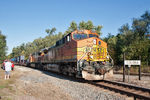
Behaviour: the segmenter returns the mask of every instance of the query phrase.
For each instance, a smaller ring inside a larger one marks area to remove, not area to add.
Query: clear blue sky
[[[115,35],[118,33],[118,28],[119,28],[124,24],[128,23],[131,24],[133,18],[137,18],[141,16],[146,10],[150,10],[150,0],[0,0],[0,30],[1,30],[3,34],[7,36],[7,39],[8,53],[11,53],[12,48],[19,45],[23,43],[31,42],[35,39],[40,37],[44,37],[48,34],[45,33],[45,29],[49,28],[56,27],[58,33],[59,32],[64,32],[68,27],[71,21],[74,21],[78,23],[83,20],[84,21],[86,21],[91,20],[94,24],[95,25],[101,25],[103,26],[102,33],[103,33],[102,37],[108,36],[107,35],[107,33],[111,33]]]

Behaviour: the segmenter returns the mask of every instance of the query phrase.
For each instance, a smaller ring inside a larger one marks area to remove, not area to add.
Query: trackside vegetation
[[[6,43],[6,36],[3,35],[1,31],[0,32],[0,62],[1,64],[3,60],[6,59],[6,52],[7,48]]]
[[[142,64],[145,65],[149,65],[150,61],[150,12],[146,11],[142,16],[138,18],[134,18],[130,27],[129,24],[125,24],[120,27],[122,28],[119,28],[119,31],[117,35],[115,36],[110,33],[108,35],[104,40],[108,43],[108,51],[112,57],[116,65],[121,65],[123,62],[123,53],[125,53],[126,57],[126,59],[132,59],[136,60],[140,58],[138,57],[141,56]]]

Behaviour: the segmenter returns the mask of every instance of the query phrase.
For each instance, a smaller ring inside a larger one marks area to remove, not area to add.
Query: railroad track
[[[82,79],[83,78],[79,79],[78,79],[74,77],[70,77],[69,75],[69,77],[65,75],[65,77],[67,77],[71,79],[75,80],[79,82],[86,83],[96,86],[106,89],[110,89],[108,90],[112,91],[125,95],[129,96],[134,98],[134,100],[150,100],[150,90],[149,88],[145,88],[137,86],[136,86],[129,84],[118,82],[106,80],[90,81]]]
[[[89,82],[90,84],[106,89],[110,89],[108,90],[113,91],[123,94],[134,97],[134,100],[138,99],[142,100],[140,99],[145,100],[150,100],[150,89],[145,88],[141,87],[139,87],[128,84],[117,82],[105,80],[100,80],[102,81],[95,81]]]

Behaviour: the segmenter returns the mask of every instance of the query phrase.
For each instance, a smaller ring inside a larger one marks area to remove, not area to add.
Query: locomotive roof
[[[56,42],[53,46],[41,49],[39,52],[35,52],[32,54],[37,53],[44,52],[45,50],[49,50],[53,48],[57,47],[57,43],[63,41],[64,38],[65,40],[65,37],[72,33],[85,33],[90,34],[90,33],[98,35],[95,31],[91,30],[74,30],[76,31],[72,31],[72,32],[67,34],[57,41]]]

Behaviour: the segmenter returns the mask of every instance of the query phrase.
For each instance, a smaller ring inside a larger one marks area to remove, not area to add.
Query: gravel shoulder
[[[66,78],[62,76],[58,75],[54,73],[43,71],[38,70],[30,68],[19,66],[15,66],[15,71],[11,74],[13,74],[12,77],[18,76],[17,77],[15,80],[15,83],[11,84],[12,87],[14,92],[7,96],[8,98],[12,98],[8,100],[126,100],[128,97],[117,93],[93,86],[89,84],[78,82]],[[2,100],[4,100],[3,98],[2,96]]]
[[[144,87],[145,88],[149,88],[150,90],[150,76],[141,76],[141,80],[139,80],[139,76],[137,75],[129,75],[129,82],[128,79],[128,75],[125,75],[125,83],[130,84],[137,86]],[[119,82],[123,82],[123,75],[121,74],[114,74],[113,78],[109,79],[110,80]]]
[[[20,66],[16,66],[16,70],[19,74],[20,71],[20,77],[16,82],[15,86],[17,90],[16,93],[17,95],[12,98],[15,100],[72,100],[72,99],[69,95],[64,92],[58,87],[57,87],[54,85],[50,83],[49,83],[48,79],[49,80],[48,76],[41,72],[41,71],[25,67]]]

